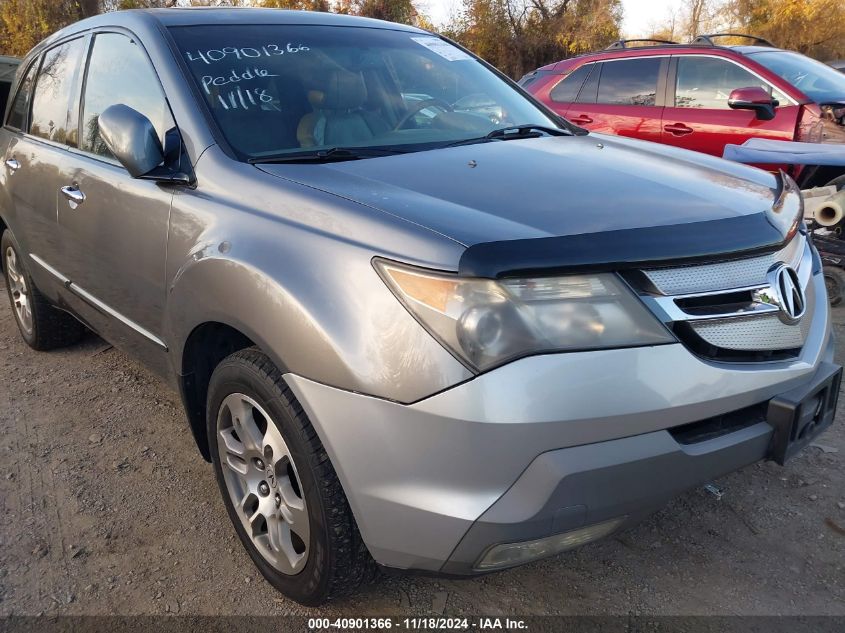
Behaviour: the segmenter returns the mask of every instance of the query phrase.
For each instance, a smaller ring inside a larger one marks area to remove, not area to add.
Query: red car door
[[[709,55],[674,55],[669,72],[669,87],[666,107],[663,111],[661,139],[663,143],[722,157],[725,144],[741,144],[751,138],[759,138],[792,141],[794,137],[800,106],[760,77],[730,59]],[[753,110],[731,109],[728,105],[728,98],[732,90],[747,87],[762,87],[770,92],[779,103],[775,110],[775,117],[770,120],[759,119]]]
[[[593,131],[659,142],[661,138],[661,122],[663,106],[663,87],[668,66],[669,56],[659,57],[631,57],[595,63],[592,71],[582,86],[574,103],[569,106],[565,116],[574,123]]]

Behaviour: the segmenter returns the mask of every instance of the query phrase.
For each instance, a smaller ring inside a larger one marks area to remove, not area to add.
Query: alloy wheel
[[[310,522],[301,483],[291,454],[275,423],[257,402],[244,394],[232,393],[223,400],[217,416],[217,441],[223,476],[230,499],[246,533],[255,547],[269,564],[282,573],[292,575],[302,570],[309,556]]]
[[[20,269],[17,260],[17,255],[14,249],[10,245],[6,250],[5,262],[6,276],[14,308],[19,322],[23,330],[28,334],[32,334],[33,322],[32,309],[29,292],[24,275]]]

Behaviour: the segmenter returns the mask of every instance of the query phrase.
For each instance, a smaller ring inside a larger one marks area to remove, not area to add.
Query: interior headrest
[[[363,105],[367,97],[367,91],[365,82],[360,74],[338,69],[328,72],[317,80],[317,89],[308,91],[308,98],[312,106],[319,109],[336,110],[349,110],[359,108]]]

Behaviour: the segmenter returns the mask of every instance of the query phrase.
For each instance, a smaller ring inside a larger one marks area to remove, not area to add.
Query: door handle
[[[593,122],[593,119],[586,115],[582,114],[577,116],[570,119],[571,122],[577,125],[583,125],[588,124]]]
[[[70,206],[74,209],[85,202],[86,198],[85,194],[75,185],[61,187],[60,191],[62,194],[69,202]]]
[[[6,160],[5,163],[6,167],[13,173],[20,169],[21,164],[13,157]]]
[[[665,125],[663,130],[677,136],[681,136],[689,134],[694,132],[693,129],[681,123],[677,123],[673,124],[669,124]]]

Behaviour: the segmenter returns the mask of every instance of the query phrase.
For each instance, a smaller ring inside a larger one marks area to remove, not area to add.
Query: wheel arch
[[[266,276],[247,263],[230,257],[208,256],[202,251],[202,256],[190,258],[175,275],[169,288],[166,312],[167,338],[171,343],[171,361],[180,394],[195,441],[204,459],[211,460],[208,442],[206,401],[211,374],[222,360],[233,353],[249,347],[255,347],[268,355],[281,372],[287,371],[287,365],[278,354],[286,347],[274,339],[280,323],[266,316],[274,307],[273,296],[277,290]]]
[[[185,342],[182,352],[178,378],[179,391],[197,447],[206,462],[211,460],[206,421],[206,403],[209,381],[214,370],[224,358],[240,350],[255,346],[255,342],[240,330],[230,325],[217,321],[209,321],[200,324],[193,329]]]

